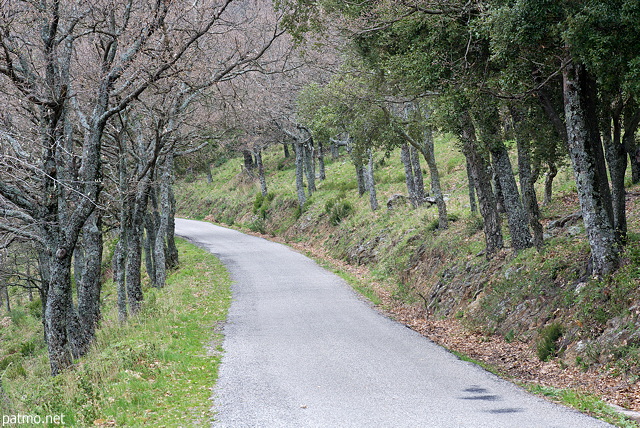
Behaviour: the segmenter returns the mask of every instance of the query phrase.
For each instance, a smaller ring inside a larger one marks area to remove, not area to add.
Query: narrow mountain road
[[[203,222],[176,219],[176,233],[217,255],[230,271],[233,281],[233,301],[225,328],[224,355],[214,396],[214,403],[217,414],[214,426],[225,427],[492,427],[581,427],[603,427],[609,425],[532,395],[470,363],[464,362],[417,333],[381,315],[356,295],[345,282],[306,257],[282,245]]]

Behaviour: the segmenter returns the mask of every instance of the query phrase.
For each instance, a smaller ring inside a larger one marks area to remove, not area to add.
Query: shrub
[[[540,330],[539,337],[537,343],[537,356],[542,361],[547,361],[552,357],[557,356],[558,351],[557,342],[563,333],[563,327],[558,323],[554,323]]]
[[[331,225],[336,226],[340,224],[342,220],[349,216],[353,211],[353,206],[350,202],[346,201],[337,202],[331,207],[329,215],[329,221]]]
[[[439,220],[437,219],[432,219],[427,223],[426,228],[427,231],[433,232],[439,228]]]
[[[325,211],[329,216],[336,202],[336,199],[331,199],[325,203]]]
[[[512,329],[507,332],[508,333],[504,336],[504,340],[508,343],[512,343],[515,338],[515,333],[513,329]]]
[[[267,218],[268,211],[271,201],[275,198],[275,194],[273,192],[269,192],[265,197],[260,193],[257,194],[254,200],[253,207],[253,213],[259,215],[263,219]]]
[[[18,325],[22,325],[25,322],[28,315],[22,308],[18,307],[13,309],[9,312],[9,316],[14,324]]]
[[[36,298],[25,305],[25,307],[28,311],[29,315],[36,319],[41,319],[42,317],[42,303],[40,298]]]
[[[258,217],[253,221],[246,226],[252,231],[258,233],[264,234],[266,233],[265,222],[264,218],[262,217]]]
[[[28,357],[36,354],[37,351],[45,347],[45,343],[42,337],[39,335],[26,342],[23,342],[20,346],[20,354],[24,357]]]

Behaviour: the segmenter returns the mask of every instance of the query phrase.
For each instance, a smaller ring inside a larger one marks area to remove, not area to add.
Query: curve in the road
[[[176,232],[217,255],[230,271],[233,281],[233,301],[225,328],[224,355],[214,396],[214,405],[217,412],[215,427],[492,427],[602,427],[610,425],[528,394],[524,390],[456,357],[417,333],[381,315],[360,299],[340,278],[320,267],[310,259],[282,245],[203,222],[177,219]]]

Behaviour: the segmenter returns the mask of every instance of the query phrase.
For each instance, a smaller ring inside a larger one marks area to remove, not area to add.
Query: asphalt
[[[315,262],[283,245],[203,222],[177,219],[175,232],[218,256],[228,269],[234,282],[232,288],[233,300],[224,330],[224,354],[213,399],[216,418],[213,427],[467,427],[475,428],[604,427],[609,425],[570,409],[543,400],[469,362],[465,362],[417,333],[382,315],[364,301],[339,277],[318,266]]]

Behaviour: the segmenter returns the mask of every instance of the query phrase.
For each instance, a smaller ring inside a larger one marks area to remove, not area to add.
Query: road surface
[[[213,399],[217,413],[214,427],[470,427],[511,428],[528,427],[602,427],[610,425],[529,394],[520,388],[489,373],[475,365],[461,360],[417,333],[375,311],[354,292],[342,279],[320,267],[310,259],[282,245],[207,223],[177,219],[175,232],[217,255],[231,272],[233,300],[225,327],[224,354]]]

